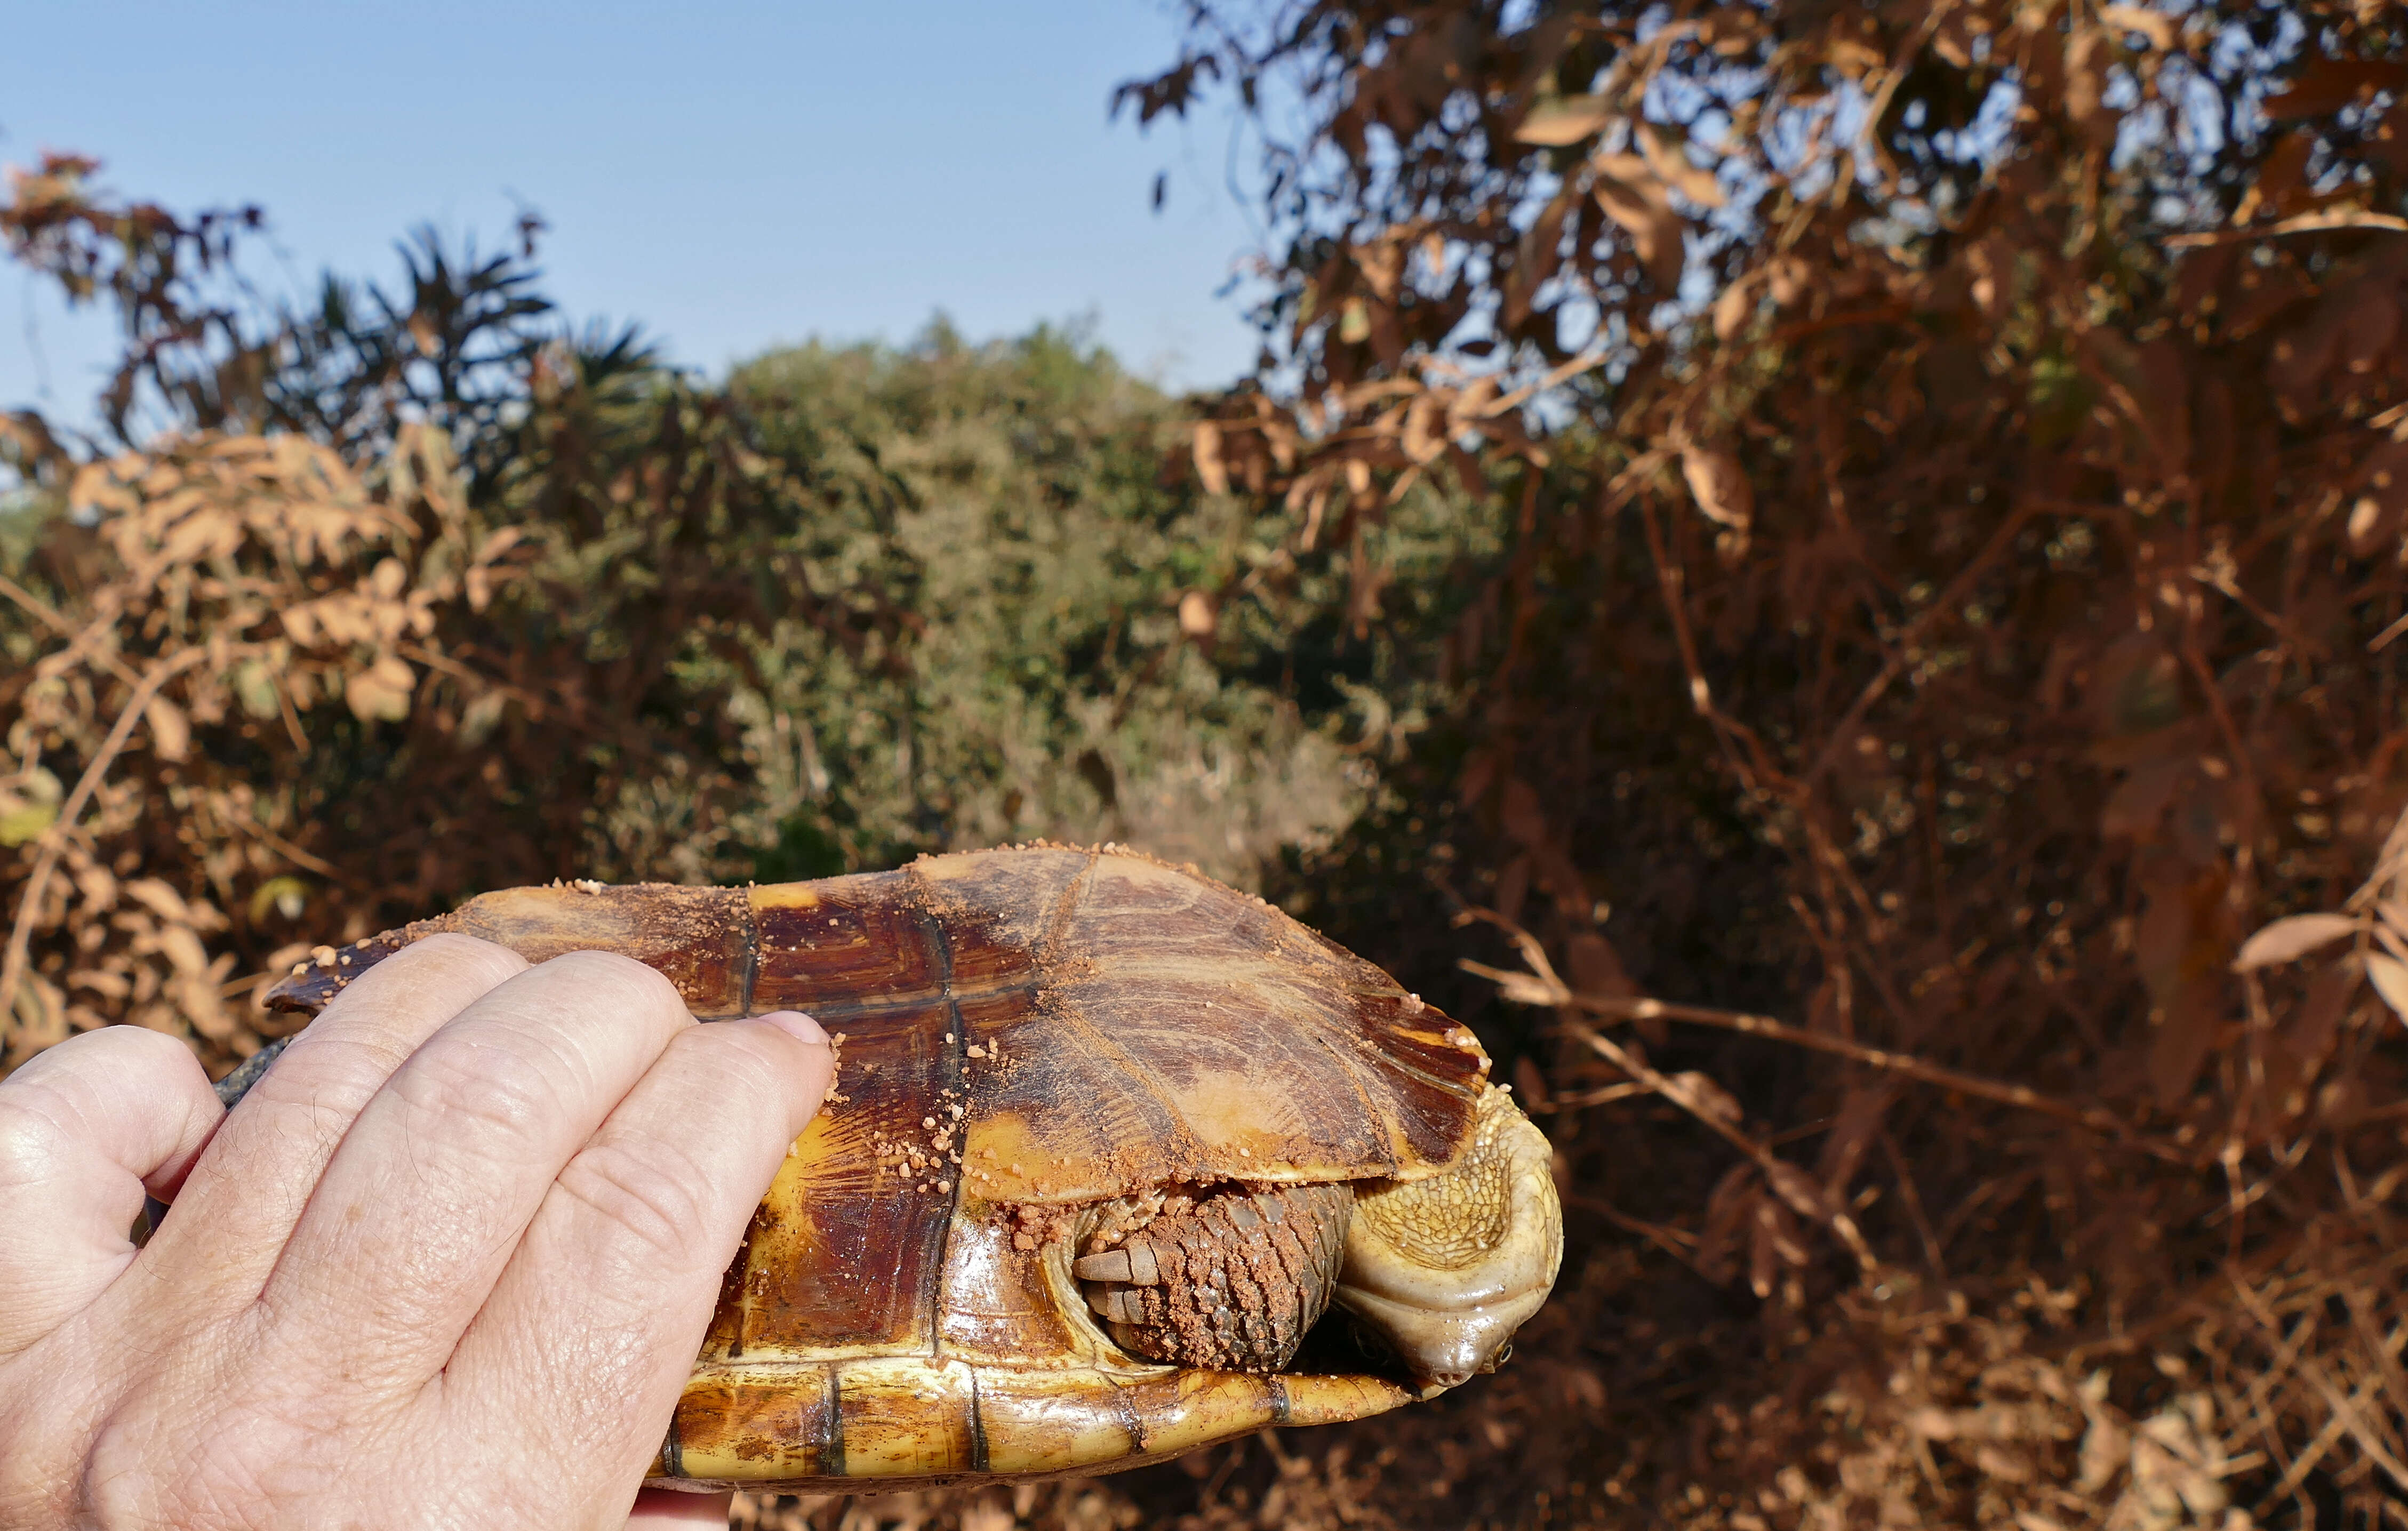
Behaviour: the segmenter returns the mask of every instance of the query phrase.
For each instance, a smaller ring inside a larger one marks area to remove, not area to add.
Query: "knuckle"
[[[185,1044],[173,1037],[138,1026],[110,1025],[72,1037],[28,1060],[12,1074],[0,1079],[0,1112],[12,1107],[22,1116],[37,1117],[60,1124],[84,1122],[115,1093],[130,1087],[148,1088],[171,1079],[175,1067],[197,1073],[197,1063]]]
[[[556,971],[576,983],[613,993],[624,1001],[674,1009],[681,1016],[684,1012],[683,1001],[673,984],[657,970],[634,958],[622,953],[592,950],[567,952],[542,965],[545,971]]]
[[[455,932],[443,932],[421,938],[379,966],[390,966],[407,959],[419,966],[437,963],[473,972],[490,972],[495,983],[527,968],[527,960],[508,947]]]
[[[710,1235],[711,1205],[701,1166],[674,1145],[659,1140],[613,1139],[595,1142],[564,1167],[556,1184],[600,1223],[609,1243],[624,1243],[636,1257],[686,1257]]]
[[[336,995],[322,1017],[395,1016],[417,1012],[434,1003],[452,1012],[526,969],[529,965],[518,953],[497,944],[454,933],[440,933],[421,938],[368,968]]]
[[[93,1523],[105,1525],[168,1524],[200,1527],[239,1524],[229,1512],[250,1498],[256,1503],[248,1465],[234,1452],[192,1452],[162,1440],[138,1419],[120,1414],[102,1424],[87,1449],[79,1497]]]
[[[205,1528],[249,1526],[294,1517],[313,1497],[313,1467],[336,1459],[329,1448],[343,1427],[326,1415],[252,1401],[221,1401],[199,1430],[163,1429],[161,1413],[183,1411],[166,1400],[152,1398],[119,1409],[98,1427],[86,1452],[79,1496],[94,1524]]]
[[[296,1037],[287,1052],[290,1063],[282,1060],[256,1081],[244,1097],[246,1105],[273,1105],[312,1111],[330,1110],[349,1115],[356,1112],[408,1058],[407,1051],[373,1036],[308,1030]]]
[[[816,1066],[818,1050],[774,1028],[754,1026],[698,1027],[691,1039],[692,1050],[709,1080],[713,1116],[724,1122],[768,1121],[783,1114],[803,1070]]]
[[[0,1187],[34,1183],[56,1172],[69,1152],[68,1135],[60,1123],[38,1104],[35,1090],[29,1086],[13,1094],[0,1086]]]
[[[394,1075],[390,1088],[421,1119],[441,1123],[446,1131],[479,1128],[512,1138],[527,1135],[556,1110],[564,1090],[552,1066],[520,1045],[447,1037],[423,1048]]]

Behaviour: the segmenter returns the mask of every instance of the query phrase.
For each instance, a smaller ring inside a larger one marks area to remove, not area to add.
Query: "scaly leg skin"
[[[1284,1368],[1328,1304],[1338,1274],[1353,1189],[1341,1183],[1224,1192],[1154,1217],[1124,1238],[1103,1228],[1073,1266],[1114,1343],[1131,1353],[1174,1365],[1266,1374]]]

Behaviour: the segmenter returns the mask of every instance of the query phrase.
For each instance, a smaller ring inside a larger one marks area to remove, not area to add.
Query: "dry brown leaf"
[[[1727,198],[1713,172],[1692,164],[1684,150],[1686,139],[1655,124],[1649,124],[1635,136],[1643,158],[1658,179],[1689,200],[1710,208],[1725,206]]]
[[[2404,939],[2387,922],[2378,922],[2370,928],[2377,942],[2398,959],[2408,964],[2408,939]]]
[[[2246,972],[2295,960],[2360,929],[2361,922],[2350,916],[2329,913],[2309,913],[2282,918],[2258,930],[2243,944],[2230,966],[2235,972]]]
[[[1347,297],[1341,306],[1337,336],[1341,342],[1348,344],[1359,344],[1370,337],[1373,326],[1369,305],[1365,298],[1358,294]]]
[[[2380,995],[2398,1016],[2408,1022],[2408,965],[2384,953],[2369,952],[2364,959],[2368,977]]]
[[[1667,290],[1676,286],[1685,262],[1684,222],[1670,207],[1665,185],[1642,157],[1627,153],[1597,155],[1590,163],[1594,175],[1593,193],[1601,208],[1629,236],[1633,252],[1652,279]]]
[[[1211,597],[1203,591],[1191,589],[1182,594],[1177,606],[1177,618],[1181,631],[1189,637],[1207,641],[1217,632],[1218,621],[1217,612]]]
[[[1785,1210],[1768,1197],[1756,1203],[1749,1228],[1749,1287],[1759,1300],[1770,1298],[1783,1265],[1801,1263],[1784,1260],[1786,1254],[1803,1252],[1784,1224],[1787,1222]]]
[[[189,926],[170,925],[160,932],[157,938],[161,951],[180,973],[204,973],[208,969],[209,960],[200,939]]]
[[[1193,434],[1193,458],[1199,479],[1208,494],[1218,495],[1228,494],[1228,479],[1223,453],[1223,436],[1219,425],[1209,420],[1199,420],[1195,424]]]
[[[1511,1003],[1543,1008],[1558,1007],[1571,1000],[1571,992],[1559,981],[1533,972],[1499,969],[1467,959],[1459,959],[1456,966],[1498,984],[1501,997]]]
[[[1768,1180],[1775,1193],[1793,1209],[1801,1215],[1820,1221],[1829,1219],[1834,1209],[1824,1188],[1808,1174],[1784,1160],[1772,1159],[1767,1166]]]
[[[1712,309],[1712,324],[1717,339],[1727,341],[1738,335],[1755,311],[1759,285],[1757,273],[1751,273],[1728,284],[1717,298]]]
[[[1692,442],[1682,446],[1683,475],[1700,511],[1717,524],[1741,532],[1749,528],[1754,515],[1754,490],[1736,456],[1727,450]]]
[[[1513,257],[1500,294],[1499,321],[1509,326],[1522,322],[1528,314],[1541,286],[1557,272],[1564,257],[1562,232],[1577,199],[1577,183],[1570,180],[1552,197],[1516,243]]]
[[[1596,136],[1617,118],[1603,96],[1575,96],[1540,104],[1515,131],[1515,141],[1534,147],[1562,147],[1583,142]]]
[[[164,921],[173,924],[190,924],[194,923],[193,911],[184,899],[164,880],[147,877],[125,881],[121,890]]]
[[[2139,33],[2147,38],[2151,47],[2159,51],[2171,51],[2174,46],[2175,31],[2173,19],[2166,14],[2140,6],[2116,4],[2100,7],[2099,21],[2107,27],[2125,33]]]
[[[1408,456],[1416,464],[1427,464],[1444,453],[1447,444],[1441,426],[1445,414],[1445,402],[1434,394],[1426,393],[1413,401],[1406,413],[1401,435],[1401,444]]]
[[[380,656],[370,668],[351,674],[344,682],[345,700],[354,715],[365,722],[398,722],[408,715],[416,677],[406,662],[391,654]]]
[[[1687,1070],[1667,1077],[1668,1093],[1679,1103],[1700,1115],[1734,1127],[1743,1125],[1744,1111],[1737,1098],[1717,1080],[1700,1071]]]
[[[2114,45],[2106,29],[2096,24],[2077,23],[2064,49],[2066,116],[2092,144],[2101,147],[2113,145],[2121,114],[2105,105],[2109,67],[2113,61]]]
[[[2395,894],[2377,901],[2375,908],[2377,915],[2384,924],[2396,934],[2408,935],[2408,903]]]
[[[165,696],[154,696],[146,707],[144,715],[150,728],[154,749],[162,759],[172,762],[182,762],[189,757],[192,737],[191,725],[183,710]]]

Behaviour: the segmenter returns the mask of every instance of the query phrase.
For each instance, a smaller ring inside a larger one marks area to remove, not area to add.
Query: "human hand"
[[[230,1115],[187,1048],[164,1035],[121,1026],[70,1037],[0,1081],[0,1526],[586,1526],[725,1524],[724,1498],[639,1491],[753,1209],[829,1086],[833,1059],[820,1028],[796,1013],[697,1026],[666,979],[626,957],[581,952],[533,967],[505,948],[447,934],[418,942],[364,973],[298,1037]],[[147,1191],[176,1208],[143,1250],[127,1239]]]

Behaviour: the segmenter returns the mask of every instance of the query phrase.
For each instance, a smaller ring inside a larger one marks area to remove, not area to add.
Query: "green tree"
[[[15,663],[0,681],[0,825],[8,857],[13,1055],[112,1019],[194,1030],[221,1058],[252,1046],[256,1025],[224,1002],[310,945],[399,923],[484,888],[567,877],[722,881],[881,868],[919,851],[1029,837],[1125,840],[1249,885],[1282,848],[1324,845],[1359,811],[1414,719],[1412,668],[1387,629],[1333,627],[1327,579],[1256,539],[1237,498],[1159,471],[1182,411],[1073,330],[970,347],[939,322],[911,347],[802,348],[764,357],[720,384],[665,369],[638,335],[574,330],[545,301],[530,249],[480,257],[415,239],[394,287],[330,279],[306,309],[245,304],[222,227],[97,197],[87,161],[56,161],[0,217],[22,257],[128,316],[128,358],[110,388],[113,449],[63,439],[33,414],[7,416],[4,441],[21,476],[0,529],[0,641]],[[1418,570],[1462,552],[1463,518],[1426,498],[1402,508],[1389,555]]]
[[[880,866],[909,851],[1035,838],[1124,840],[1249,885],[1283,845],[1323,845],[1357,812],[1374,778],[1362,760],[1365,726],[1395,727],[1388,702],[1371,681],[1383,651],[1366,641],[1297,675],[1294,638],[1275,608],[1251,605],[1238,623],[1219,620],[1221,591],[1260,574],[1275,551],[1254,541],[1237,500],[1163,478],[1162,452],[1186,431],[1175,406],[1073,331],[1044,328],[1018,340],[968,346],[940,320],[908,349],[803,347],[738,368],[730,393],[754,422],[761,451],[787,466],[827,570],[884,538],[896,556],[880,582],[910,618],[909,665],[880,666],[810,634],[763,633],[754,661],[762,686],[738,703],[763,766],[755,843],[776,845],[755,866],[761,876],[813,866]],[[1443,556],[1435,540],[1407,557]]]

